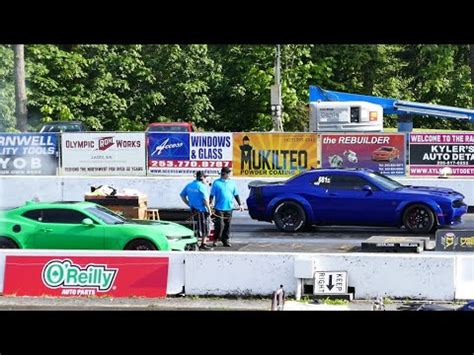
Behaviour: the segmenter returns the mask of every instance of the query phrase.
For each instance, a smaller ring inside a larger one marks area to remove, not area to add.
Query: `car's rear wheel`
[[[405,211],[403,215],[403,224],[407,230],[413,233],[429,233],[434,229],[436,225],[436,221],[435,216],[433,212],[428,206],[420,204],[416,204],[408,207]]]
[[[147,240],[143,239],[138,239],[131,241],[125,248],[125,250],[158,250],[156,246],[151,242]]]
[[[4,237],[0,237],[0,249],[17,249],[19,248],[17,244],[12,240],[10,238]]]
[[[305,212],[302,206],[296,202],[292,201],[286,201],[281,203],[276,207],[273,215],[273,219],[276,225],[281,231],[286,232],[296,232],[303,231],[306,225],[307,220]]]

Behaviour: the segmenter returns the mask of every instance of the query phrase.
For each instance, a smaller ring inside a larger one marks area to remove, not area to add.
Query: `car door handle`
[[[330,196],[338,196],[338,194],[336,193],[331,193],[331,192],[327,194]]]
[[[48,228],[44,228],[40,230],[43,232],[52,232],[53,230]]]

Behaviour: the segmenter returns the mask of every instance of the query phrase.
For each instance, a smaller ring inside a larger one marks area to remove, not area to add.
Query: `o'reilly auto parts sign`
[[[90,291],[93,295],[97,292],[105,292],[111,290],[118,272],[118,268],[110,268],[105,264],[89,264],[84,268],[79,265],[75,264],[69,259],[63,260],[56,260],[56,259],[47,263],[44,267],[42,273],[42,278],[44,285],[52,289],[63,288],[62,294],[67,289],[73,289],[70,291],[80,291],[80,294],[86,294],[82,291]]]
[[[91,257],[87,256],[73,257],[43,256],[6,256],[4,288],[4,294],[8,294],[20,296],[101,296],[124,297],[138,296],[143,297],[166,297],[169,261],[168,257]]]
[[[138,176],[142,176],[146,175],[145,162],[145,132],[131,133],[115,133],[111,132],[89,133],[63,133],[61,139],[62,165],[62,175],[105,175],[110,176],[115,175]]]

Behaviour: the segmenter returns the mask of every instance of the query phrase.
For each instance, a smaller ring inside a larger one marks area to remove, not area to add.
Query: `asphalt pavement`
[[[436,239],[434,234],[414,235],[406,232],[403,228],[379,227],[353,226],[325,226],[313,227],[310,231],[299,233],[287,233],[281,232],[271,223],[255,221],[250,218],[248,212],[234,212],[231,228],[231,248],[225,248],[219,243],[215,250],[224,251],[269,252],[324,252],[343,253],[360,251],[360,246],[362,242],[374,236],[407,237],[428,237],[432,240]],[[474,214],[466,214],[463,218],[463,223],[455,226],[440,228],[443,229],[467,229],[474,230]]]

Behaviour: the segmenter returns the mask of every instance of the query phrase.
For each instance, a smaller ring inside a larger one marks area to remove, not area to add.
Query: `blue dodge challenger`
[[[273,222],[283,232],[298,232],[311,225],[356,225],[379,226],[404,226],[409,231],[415,233],[428,233],[440,226],[460,224],[462,215],[467,212],[467,205],[463,202],[464,196],[460,193],[448,188],[407,186],[374,171],[366,169],[313,169],[295,176],[285,181],[273,182],[253,181],[249,183],[250,194],[247,203],[251,218],[261,221]]]

